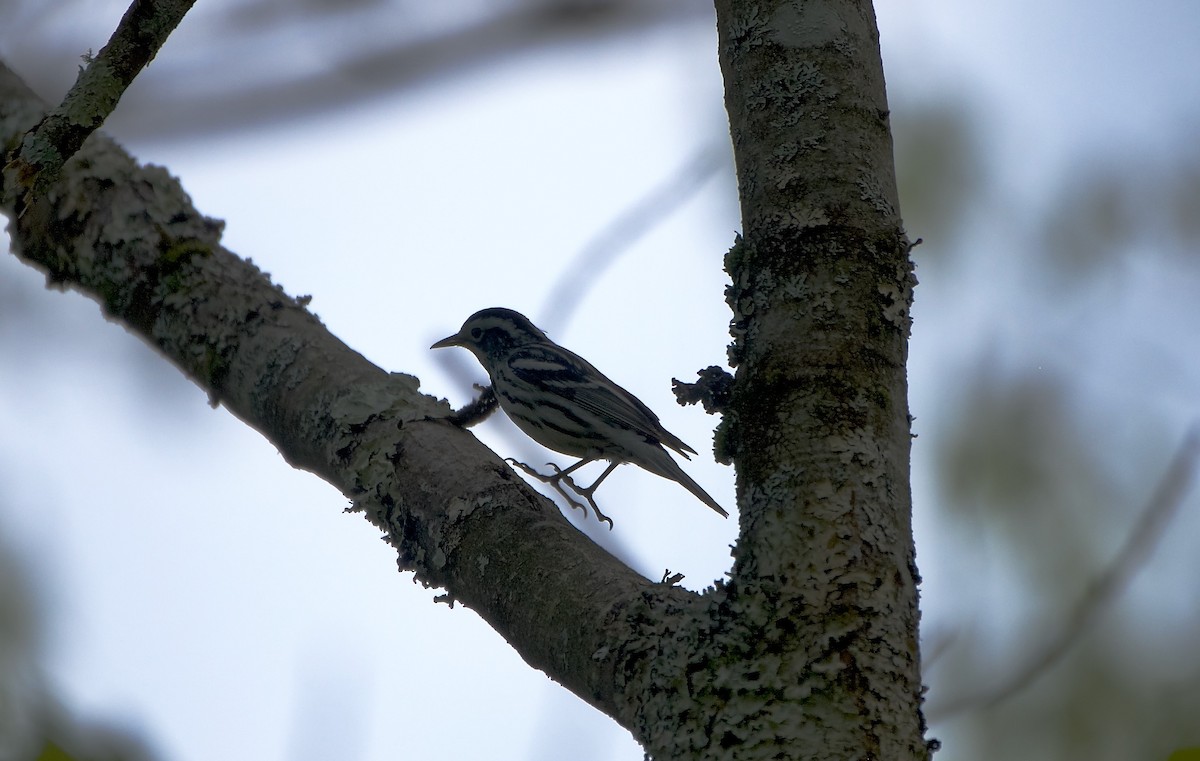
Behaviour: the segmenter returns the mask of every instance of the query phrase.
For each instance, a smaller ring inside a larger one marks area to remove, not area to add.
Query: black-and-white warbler
[[[728,513],[680,468],[664,447],[686,456],[697,452],[663,427],[657,416],[640,400],[605,376],[587,361],[555,343],[520,313],[502,307],[481,310],[466,320],[459,332],[433,344],[431,348],[458,346],[471,349],[490,376],[497,399],[511,420],[526,434],[547,448],[582,459],[577,464],[544,476],[523,463],[508,460],[527,473],[553,486],[575,508],[587,509],[563,489],[563,481],[588,502],[599,520],[613,522],[599,511],[592,494],[617,465],[631,462],[654,474],[678,482],[709,507],[727,518]],[[589,488],[580,488],[569,476],[579,467],[602,458],[611,464]]]

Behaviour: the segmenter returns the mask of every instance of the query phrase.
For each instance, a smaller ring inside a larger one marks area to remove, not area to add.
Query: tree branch
[[[86,138],[102,125],[116,107],[121,97],[137,75],[150,62],[196,0],[134,0],[125,13],[109,41],[96,57],[81,68],[76,82],[58,107],[44,117],[36,128],[26,133],[18,155],[6,170],[15,172],[16,182],[33,196],[40,195],[57,177],[64,163],[79,150]]]
[[[349,496],[398,551],[398,566],[478,612],[530,663],[629,728],[642,702],[634,697],[651,678],[666,620],[686,615],[702,600],[695,593],[646,581],[571,527],[550,501],[535,492],[474,437],[447,421],[449,406],[419,392],[416,377],[382,371],[329,333],[312,314],[253,266],[220,246],[221,223],[198,214],[177,182],[159,167],[139,166],[108,138],[97,132],[64,167],[60,180],[9,224],[15,255],[46,273],[49,284],[78,290],[99,302],[106,316],[145,339],[232,413],[264,435],[292,465],[313,472]],[[0,64],[0,142],[12,146],[41,117],[42,104],[7,67]],[[0,189],[1,206],[11,218],[19,189],[6,182]]]

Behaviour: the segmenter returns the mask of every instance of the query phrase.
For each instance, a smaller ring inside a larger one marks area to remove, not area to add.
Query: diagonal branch
[[[198,214],[177,182],[160,167],[141,167],[105,136],[97,132],[64,167],[60,181],[10,222],[13,251],[20,259],[46,273],[49,283],[78,290],[99,302],[106,316],[149,342],[222,405],[271,441],[290,464],[318,475],[345,493],[398,551],[398,566],[478,612],[529,662],[625,726],[634,727],[640,682],[653,663],[665,618],[694,607],[702,598],[685,590],[646,581],[571,527],[547,499],[537,494],[473,436],[447,421],[448,405],[420,393],[416,377],[382,371],[328,332],[318,319],[252,265],[220,246],[221,223]],[[0,143],[12,145],[41,117],[42,104],[9,69],[0,64]],[[12,218],[18,189],[0,185],[0,208]]]
[[[15,171],[18,183],[33,195],[40,195],[57,177],[64,163],[79,150],[86,138],[102,125],[116,107],[121,97],[137,75],[153,58],[196,0],[133,0],[107,44],[94,59],[81,69],[77,80],[60,105],[42,119],[36,128],[25,134],[19,154],[8,169]]]

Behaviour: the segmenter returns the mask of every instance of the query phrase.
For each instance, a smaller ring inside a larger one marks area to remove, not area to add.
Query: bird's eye
[[[471,333],[472,339],[479,340],[482,334],[482,330],[478,327],[474,327],[476,328],[472,328]]]

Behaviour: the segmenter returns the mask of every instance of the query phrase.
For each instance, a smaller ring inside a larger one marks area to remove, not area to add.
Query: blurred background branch
[[[1023,665],[1009,665],[1005,680],[975,693],[949,697],[937,696],[927,710],[928,719],[934,723],[964,712],[990,708],[1001,702],[1015,697],[1036,679],[1044,677],[1096,621],[1103,609],[1115,599],[1152,554],[1162,536],[1181,508],[1195,480],[1200,459],[1200,426],[1194,426],[1189,432],[1146,505],[1140,513],[1134,529],[1113,561],[1091,582],[1071,608],[1057,634],[1040,645],[1031,645],[1032,654]]]
[[[411,0],[308,0],[296,3],[273,0],[216,0],[204,3],[172,39],[173,59],[150,68],[132,89],[111,129],[134,140],[186,140],[221,132],[269,128],[275,124],[320,116],[332,110],[352,110],[406,91],[418,91],[525,56],[543,55],[549,58],[581,46],[618,43],[682,23],[712,21],[712,6],[693,0],[510,0],[499,2],[428,3]],[[85,19],[97,17],[97,5],[75,0],[49,4],[34,0],[8,0],[5,49],[21,62],[20,73],[28,84],[54,102],[64,74],[82,53],[97,44]]]

